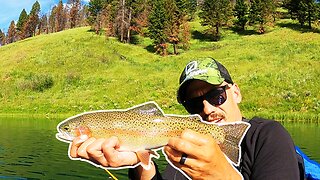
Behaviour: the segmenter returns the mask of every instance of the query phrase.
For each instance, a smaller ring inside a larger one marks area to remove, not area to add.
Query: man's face
[[[199,114],[203,119],[209,122],[219,123],[224,122],[230,122],[241,121],[242,117],[238,104],[241,100],[241,96],[239,88],[236,84],[229,84],[224,82],[218,86],[214,86],[210,84],[203,81],[198,80],[194,80],[186,87],[186,100],[188,100],[202,96],[207,96],[202,100],[203,106],[203,110]],[[211,93],[216,95],[220,94],[223,96],[221,102],[219,98],[211,99],[207,98],[213,98],[218,96],[210,96]],[[227,98],[223,103],[224,98],[223,97]],[[219,103],[223,102],[220,106]],[[225,89],[225,95],[223,93]],[[215,104],[211,102],[217,103]]]

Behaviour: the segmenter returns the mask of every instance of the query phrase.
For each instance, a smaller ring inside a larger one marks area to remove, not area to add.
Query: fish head
[[[58,124],[57,128],[58,132],[56,135],[56,137],[60,140],[67,142],[69,142],[73,141],[74,138],[82,135],[86,135],[90,137],[91,135],[90,129],[82,123],[82,121],[75,119],[68,119]]]

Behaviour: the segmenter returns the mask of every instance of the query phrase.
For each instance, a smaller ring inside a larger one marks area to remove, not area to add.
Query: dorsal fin
[[[160,108],[155,102],[151,101],[152,102],[147,102],[133,107],[128,110],[128,112],[132,112],[145,115],[153,115],[164,116],[164,114]]]

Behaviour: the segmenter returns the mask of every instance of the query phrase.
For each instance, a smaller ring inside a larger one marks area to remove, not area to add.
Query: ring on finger
[[[183,153],[179,162],[179,164],[184,165],[188,155],[184,153]]]

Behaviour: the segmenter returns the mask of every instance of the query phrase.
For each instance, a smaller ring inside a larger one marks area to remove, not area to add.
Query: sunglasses
[[[227,100],[226,89],[229,86],[225,85],[211,90],[205,94],[201,96],[190,99],[183,102],[181,103],[190,114],[199,114],[203,111],[204,107],[203,102],[205,100],[210,103],[210,104],[215,106],[220,105],[221,105]]]

